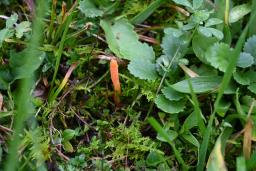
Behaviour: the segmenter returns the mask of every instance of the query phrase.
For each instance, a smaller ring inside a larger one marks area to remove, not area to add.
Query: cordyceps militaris
[[[110,64],[110,69],[111,79],[113,84],[114,90],[114,101],[117,107],[118,106],[120,105],[120,100],[121,88],[119,79],[118,64],[117,60],[115,59],[111,59]]]

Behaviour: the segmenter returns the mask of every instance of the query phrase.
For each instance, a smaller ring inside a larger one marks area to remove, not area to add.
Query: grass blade
[[[16,97],[14,100],[16,103],[17,108],[15,113],[14,122],[14,133],[11,138],[10,140],[9,149],[9,154],[7,157],[7,161],[5,164],[5,171],[15,171],[18,164],[18,148],[21,142],[20,135],[22,132],[24,126],[24,122],[29,115],[33,110],[33,106],[32,108],[30,93],[32,88],[34,84],[33,77],[33,73],[31,73],[31,75],[21,80],[20,81],[19,87],[17,92]],[[25,54],[30,58],[34,58],[39,57],[40,56],[36,56],[33,52],[37,50],[40,45],[41,39],[43,35],[43,24],[42,19],[45,15],[47,10],[47,5],[46,1],[42,0],[38,0],[37,3],[36,17],[34,18],[32,38],[31,39],[28,48],[29,53]]]
[[[165,2],[165,0],[157,0],[155,1],[154,1],[144,10],[138,14],[133,18],[132,17],[131,23],[134,24],[139,24],[146,20],[153,12]]]

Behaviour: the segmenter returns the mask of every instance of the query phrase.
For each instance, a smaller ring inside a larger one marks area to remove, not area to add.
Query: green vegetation
[[[21,1],[5,0],[0,2],[0,156],[0,170],[8,171],[21,170],[52,170],[69,171],[92,170],[203,170],[216,171],[236,170],[240,171],[256,169],[256,153],[255,149],[256,133],[256,27],[256,1],[208,0],[70,0],[63,1],[57,0],[25,0]]]

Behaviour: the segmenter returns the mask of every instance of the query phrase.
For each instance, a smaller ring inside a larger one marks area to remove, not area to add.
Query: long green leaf
[[[155,1],[154,1],[144,10],[138,14],[133,18],[132,17],[131,23],[134,24],[139,24],[146,20],[155,10],[163,4],[166,0],[157,0]]]
[[[28,74],[28,76],[20,81],[19,87],[16,96],[15,101],[17,109],[16,110],[14,120],[14,133],[10,139],[9,149],[8,154],[7,160],[5,163],[5,171],[12,171],[17,170],[18,160],[18,148],[21,142],[20,135],[22,132],[24,126],[24,122],[33,111],[33,109],[31,101],[30,93],[34,83],[32,74]],[[26,53],[27,57],[28,58],[32,59],[33,58],[39,58],[36,60],[40,61],[40,56],[35,55],[34,53],[38,48],[40,45],[41,39],[43,35],[43,18],[45,15],[47,10],[47,5],[46,1],[42,0],[38,0],[37,5],[36,16],[33,23],[33,33],[31,37],[32,37],[30,42],[28,48],[29,53]]]

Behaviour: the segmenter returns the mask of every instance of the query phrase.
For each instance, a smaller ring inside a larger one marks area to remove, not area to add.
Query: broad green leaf
[[[252,93],[256,94],[256,83],[253,83],[249,85],[248,88]]]
[[[193,0],[193,8],[196,9],[200,8],[202,6],[203,2],[203,0]]]
[[[216,43],[208,49],[205,55],[206,55],[206,60],[214,67],[220,70],[220,71],[225,72],[229,64],[230,59],[229,59],[232,54],[232,50],[227,44],[221,43]]]
[[[164,95],[168,100],[173,101],[177,101],[182,99],[183,97],[184,99],[184,94],[181,93],[174,90],[173,88],[169,87],[165,87],[161,90]]]
[[[241,4],[243,5],[238,5],[232,8],[229,15],[229,22],[232,23],[236,22],[241,19],[246,15],[251,12],[251,4]]]
[[[250,83],[250,77],[249,76],[251,75],[248,75],[248,72],[244,73],[240,71],[237,71],[233,73],[233,77],[236,82],[242,85],[249,85]]]
[[[217,90],[221,81],[222,77],[216,76],[201,76],[199,77],[189,78],[191,82],[193,90],[196,93],[204,93],[212,91]],[[190,93],[190,89],[189,87],[188,80],[186,79],[184,80],[179,82],[172,85],[171,86],[173,89],[179,92],[184,93]]]
[[[216,38],[210,37],[209,38],[204,36],[200,34],[197,34],[193,37],[192,42],[192,47],[195,54],[203,63],[208,64],[207,60],[206,59],[205,52],[206,54],[207,49],[215,43],[217,42]]]
[[[185,106],[185,105],[184,101],[171,101],[164,97],[166,96],[163,95],[158,95],[156,99],[155,98],[155,103],[159,109],[160,109],[167,113],[173,114],[178,113],[184,110]]]
[[[103,20],[101,20],[100,23],[100,25],[103,29],[104,30],[106,39],[108,43],[108,46],[113,53],[119,57],[123,56],[120,53],[119,45],[113,32],[111,26],[110,22]]]
[[[126,20],[122,19],[115,21],[112,25],[109,21],[101,20],[100,26],[104,29],[109,48],[112,51],[119,57],[129,60],[137,59],[138,58],[146,60],[153,61],[155,57],[155,55],[152,47],[148,46],[146,43],[142,43],[138,41],[138,36],[134,30],[133,31],[134,27]]]
[[[221,139],[219,138],[216,142],[216,143],[213,150],[210,155],[209,159],[208,160],[207,167],[207,171],[227,171],[227,167],[226,169],[224,158],[222,154],[221,147],[222,149]]]
[[[208,20],[207,21],[205,25],[207,27],[213,26],[216,25],[224,23],[223,22],[221,19],[217,18],[211,18]]]
[[[96,7],[93,1],[94,0],[82,0],[81,2],[80,0],[79,7],[80,11],[87,17],[89,18],[93,18],[97,17],[102,16],[104,12]]]
[[[68,141],[72,139],[76,134],[76,131],[71,129],[65,129],[62,134],[63,141]]]
[[[29,21],[26,21],[22,22],[16,26],[15,31],[16,29],[16,33],[15,34],[17,38],[21,38],[25,32],[27,32],[31,30],[30,25],[31,27],[31,23]]]
[[[168,135],[169,139],[169,141],[173,141],[178,137],[178,133],[176,131],[168,129],[165,129],[165,131]],[[167,142],[167,141],[162,135],[158,133],[156,138],[159,140],[163,142]]]
[[[172,0],[177,4],[182,5],[187,7],[192,8],[192,5],[189,0]]]
[[[200,145],[198,141],[195,137],[191,132],[186,132],[188,133],[185,133],[181,135],[182,137],[183,138],[190,143],[198,148],[200,147]]]
[[[137,77],[141,79],[151,80],[155,80],[157,77],[156,69],[156,65],[153,63],[152,63],[149,61],[141,59],[135,59],[129,62],[128,69],[132,75],[133,74],[136,78]]]
[[[26,49],[21,52],[17,53],[13,52],[10,53],[10,63],[11,71],[16,80],[17,79],[18,79],[30,77],[33,73],[41,64],[45,57],[45,52],[37,51],[29,51]],[[28,58],[26,57],[31,57],[29,56],[33,56],[33,58]],[[30,54],[27,53],[32,53]]]
[[[245,68],[252,66],[254,64],[254,60],[253,56],[249,53],[242,52],[241,54],[240,52],[239,60],[238,58],[237,65],[238,67]]]
[[[254,61],[256,64],[256,35],[251,36],[253,37],[248,38],[244,46],[244,52],[249,53],[254,57]]]
[[[15,23],[18,21],[18,15],[15,13],[13,14],[7,19],[6,24],[6,28],[13,28]]]
[[[156,166],[161,163],[165,161],[165,159],[163,155],[158,152],[154,151],[150,151],[150,152],[147,157],[146,162],[148,166]]]

